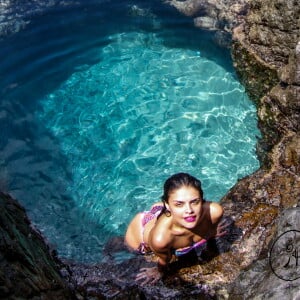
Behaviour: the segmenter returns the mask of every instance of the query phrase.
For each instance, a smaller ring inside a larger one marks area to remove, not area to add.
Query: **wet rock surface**
[[[226,47],[231,47],[231,35],[232,29],[243,23],[244,17],[248,12],[250,0],[186,0],[166,0],[165,3],[169,4],[185,15],[193,18],[195,26],[201,29],[207,30],[215,32],[215,41],[220,45]]]
[[[31,226],[30,222],[26,215],[25,210],[14,200],[7,195],[0,193],[0,223],[1,227],[0,236],[0,298],[5,299],[72,299],[73,297],[66,283],[60,275],[59,270],[63,265],[57,258],[55,254],[46,244],[41,234]]]
[[[276,232],[270,248],[269,256],[265,258],[255,261],[249,268],[242,271],[238,277],[230,287],[229,292],[230,298],[237,299],[298,299],[300,296],[299,283],[300,285],[300,271],[297,265],[297,259],[296,254],[300,246],[300,207],[285,210],[276,222]]]
[[[143,287],[134,281],[135,276],[140,268],[154,264],[154,257],[127,256],[121,239],[114,239],[103,253],[106,262],[98,265],[82,265],[75,262],[61,262],[49,249],[38,232],[32,228],[23,210],[16,202],[5,195],[1,194],[1,261],[0,294],[9,299],[69,299],[162,299],[250,299],[256,298],[293,299],[299,297],[299,267],[295,268],[296,251],[300,245],[296,232],[299,228],[300,170],[300,101],[299,97],[300,83],[299,1],[286,0],[210,1],[187,0],[167,2],[185,14],[194,18],[196,24],[204,28],[233,34],[232,53],[237,73],[257,107],[259,124],[262,135],[259,141],[257,151],[262,167],[254,173],[240,180],[221,201],[225,211],[225,218],[230,225],[227,236],[211,241],[203,250],[173,264],[169,275],[156,285]],[[276,243],[281,236],[287,232],[292,232],[294,236],[280,242],[283,248],[281,252]],[[15,1],[1,1],[0,5],[7,7]],[[286,267],[282,272],[281,262],[284,258]],[[287,252],[292,244],[294,250]]]
[[[213,30],[222,30],[226,31],[231,32],[231,29],[237,26],[243,20],[243,16],[247,13],[250,0],[192,0],[166,0],[165,2],[174,7],[184,14],[193,18],[196,26],[204,29]]]

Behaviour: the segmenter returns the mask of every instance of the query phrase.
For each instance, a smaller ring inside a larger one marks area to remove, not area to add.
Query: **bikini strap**
[[[180,256],[188,253],[194,249],[200,246],[205,244],[208,241],[205,239],[203,239],[199,241],[190,246],[185,247],[181,248],[175,250],[174,253],[176,256]]]

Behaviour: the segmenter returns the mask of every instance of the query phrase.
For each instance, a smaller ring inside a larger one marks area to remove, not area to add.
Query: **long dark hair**
[[[164,192],[161,198],[162,201],[164,205],[164,208],[162,212],[168,214],[168,212],[165,204],[168,203],[168,199],[171,192],[184,186],[187,186],[195,188],[199,193],[200,196],[204,201],[203,196],[203,191],[202,189],[200,180],[199,180],[193,176],[187,173],[177,173],[168,178],[165,182],[163,188]]]

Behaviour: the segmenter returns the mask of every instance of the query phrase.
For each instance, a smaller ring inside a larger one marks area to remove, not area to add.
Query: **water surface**
[[[124,234],[126,226],[135,213],[148,207],[161,196],[163,181],[174,173],[184,171],[201,179],[206,199],[218,201],[238,179],[254,171],[259,166],[254,152],[257,133],[255,108],[246,95],[244,89],[235,76],[229,51],[219,48],[214,42],[211,34],[194,28],[191,20],[180,15],[172,9],[157,3],[148,4],[128,2],[118,4],[108,1],[96,4],[87,0],[80,8],[56,9],[34,19],[25,30],[1,42],[0,53],[7,58],[0,63],[1,95],[0,109],[1,139],[0,181],[1,189],[9,192],[23,203],[34,222],[63,256],[83,261],[101,261],[101,249],[110,237]]]

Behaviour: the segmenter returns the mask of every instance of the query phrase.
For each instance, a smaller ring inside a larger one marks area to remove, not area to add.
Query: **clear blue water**
[[[258,163],[255,153],[256,136],[260,134],[256,127],[256,111],[234,73],[229,51],[219,48],[214,42],[211,34],[194,28],[190,19],[181,16],[172,9],[155,2],[151,5],[134,2],[126,2],[116,5],[109,1],[98,4],[87,1],[79,8],[57,9],[35,18],[27,28],[14,36],[1,41],[0,50],[2,56],[7,58],[0,63],[0,123],[1,127],[0,174],[0,190],[8,191],[25,205],[31,218],[62,256],[82,261],[100,261],[104,244],[111,237],[123,235],[128,223],[135,213],[148,207],[161,196],[163,181],[175,172],[188,172],[201,179],[206,198],[217,201],[241,178],[257,169]]]

